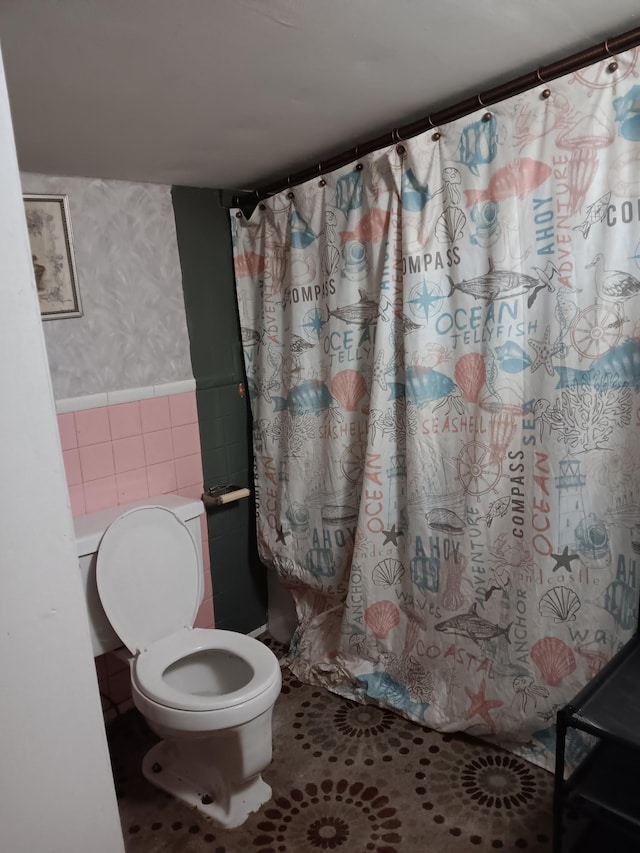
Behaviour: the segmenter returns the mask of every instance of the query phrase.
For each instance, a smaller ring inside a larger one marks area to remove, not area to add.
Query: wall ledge
[[[155,397],[162,397],[195,391],[196,384],[194,379],[186,379],[163,384],[100,393],[70,398],[64,398],[56,401],[56,413],[61,414],[130,402],[134,402]]]

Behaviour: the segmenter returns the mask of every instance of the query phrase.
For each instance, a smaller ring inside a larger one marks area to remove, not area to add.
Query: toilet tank
[[[174,495],[165,495],[157,497],[149,497],[142,500],[80,516],[74,518],[75,534],[82,581],[88,613],[91,638],[94,657],[122,647],[123,643],[114,631],[105,613],[99,598],[96,580],[96,558],[99,544],[104,533],[108,526],[129,509],[146,506],[157,506],[171,510],[189,529],[197,550],[200,565],[202,568],[202,540],[200,518],[204,511],[204,507],[201,501]],[[199,596],[202,601],[204,589],[201,571],[201,578]]]

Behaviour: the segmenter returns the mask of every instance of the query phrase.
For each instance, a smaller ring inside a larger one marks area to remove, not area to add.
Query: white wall
[[[56,422],[53,398],[21,198],[21,190],[5,83],[0,64],[0,273],[3,303],[0,313],[0,391],[2,395],[0,466],[2,473],[0,492],[0,669],[2,673],[0,731],[0,849],[9,853],[119,853],[123,846],[73,538],[73,530]]]

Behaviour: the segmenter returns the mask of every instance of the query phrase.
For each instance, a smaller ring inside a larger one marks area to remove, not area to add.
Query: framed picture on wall
[[[44,195],[26,194],[23,196],[35,278],[42,318],[46,320],[83,316],[76,272],[67,195]]]

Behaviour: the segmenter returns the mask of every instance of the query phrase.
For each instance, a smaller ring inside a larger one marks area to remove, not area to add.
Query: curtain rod
[[[618,67],[614,55],[640,45],[640,26],[608,39],[604,42],[527,73],[478,95],[463,100],[418,120],[369,140],[317,164],[260,187],[246,194],[233,196],[231,207],[240,206],[250,201],[257,202],[304,182],[347,165],[359,157],[395,143],[406,140],[438,126],[452,121],[528,90],[608,57],[613,60],[609,68],[612,74]]]

